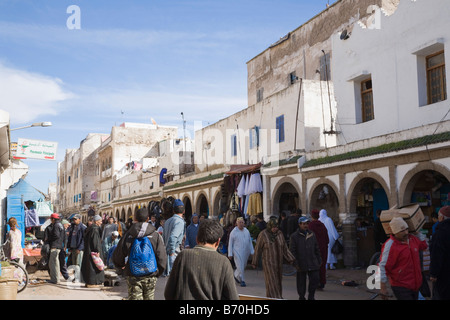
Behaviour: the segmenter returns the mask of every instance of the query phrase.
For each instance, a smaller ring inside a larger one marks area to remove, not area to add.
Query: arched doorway
[[[190,198],[187,196],[185,196],[183,200],[183,201],[185,208],[185,219],[187,227],[190,224],[192,215],[192,206]]]
[[[357,261],[356,264],[362,267],[368,266],[371,258],[374,253],[379,250],[379,246],[375,242],[375,223],[377,219],[375,212],[389,209],[389,202],[386,190],[382,185],[382,179],[379,180],[373,177],[364,176],[362,179],[355,183],[350,199],[350,212],[358,214],[355,220],[356,230],[356,240],[357,248],[356,257]]]
[[[428,230],[428,235],[431,235],[433,222],[432,219],[433,214],[437,214],[441,207],[450,204],[449,193],[450,195],[450,184],[448,178],[438,171],[430,170],[423,170],[414,174],[407,184],[404,196],[404,205],[411,203],[418,203],[425,217],[426,222],[422,229]]]
[[[282,182],[276,190],[274,194],[273,201],[273,211],[266,214],[278,216],[283,212],[288,216],[299,208],[300,208],[300,202],[299,193],[296,187],[292,182],[286,181],[287,182]]]
[[[350,212],[358,214],[358,220],[362,226],[368,225],[372,225],[376,218],[376,214],[377,210],[385,210],[389,209],[389,203],[386,191],[378,180],[368,177],[366,177],[357,182],[351,195],[350,202]]]
[[[336,224],[339,220],[339,201],[334,188],[330,184],[326,183],[321,183],[313,189],[310,198],[310,203],[309,207],[310,211],[314,209],[321,210],[323,209],[327,211],[327,214]]]
[[[220,215],[220,209],[221,193],[219,190],[215,195],[213,202],[213,210],[212,215],[216,217],[219,217]]]
[[[206,217],[209,217],[210,211],[209,213],[209,208],[208,201],[205,195],[203,194],[202,194],[198,197],[197,204],[197,211],[196,213],[200,216],[202,215]]]

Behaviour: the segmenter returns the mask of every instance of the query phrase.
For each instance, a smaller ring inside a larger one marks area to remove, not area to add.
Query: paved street
[[[18,294],[17,300],[34,300],[38,299],[43,300],[121,300],[127,297],[127,287],[126,283],[123,279],[118,286],[110,287],[104,287],[100,289],[93,289],[81,287],[68,282],[62,281],[60,285],[46,284],[48,283],[34,285],[30,284],[24,292]],[[323,291],[317,291],[316,296],[316,300],[369,300],[373,295],[368,291],[365,283],[369,275],[363,270],[338,269],[328,271],[327,284]],[[246,272],[246,279],[247,287],[236,286],[239,294],[255,296],[265,296],[265,286],[263,272],[260,270],[247,269]],[[284,298],[288,300],[297,300],[298,296],[296,291],[295,276],[288,276],[283,278],[283,290]],[[155,298],[158,300],[164,300],[164,290],[167,278],[160,277],[158,281]],[[30,275],[32,280],[41,279],[49,279],[48,274],[42,270]],[[343,286],[341,281],[353,281],[359,284],[357,287]]]

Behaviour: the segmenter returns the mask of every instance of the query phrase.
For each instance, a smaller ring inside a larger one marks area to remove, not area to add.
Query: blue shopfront
[[[22,234],[22,247],[25,243],[26,228],[38,227],[44,223],[48,218],[52,212],[52,210],[50,202],[46,201],[46,195],[21,178],[18,182],[10,187],[7,192],[6,205],[6,224],[12,216],[18,223],[18,227]],[[9,232],[9,225],[6,225],[6,232]],[[4,235],[2,235],[2,241],[4,241]]]

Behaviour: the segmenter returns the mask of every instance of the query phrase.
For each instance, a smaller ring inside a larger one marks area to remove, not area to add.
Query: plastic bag
[[[91,252],[91,256],[93,261],[97,268],[97,269],[101,271],[104,270],[104,264],[102,260],[99,256],[99,253],[95,252]]]

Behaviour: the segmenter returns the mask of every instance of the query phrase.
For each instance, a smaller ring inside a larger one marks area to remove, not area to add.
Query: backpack
[[[133,276],[144,276],[149,275],[157,271],[157,264],[155,254],[151,243],[149,238],[145,236],[146,237],[139,237],[135,239],[131,247],[130,253],[128,259],[130,270]]]

